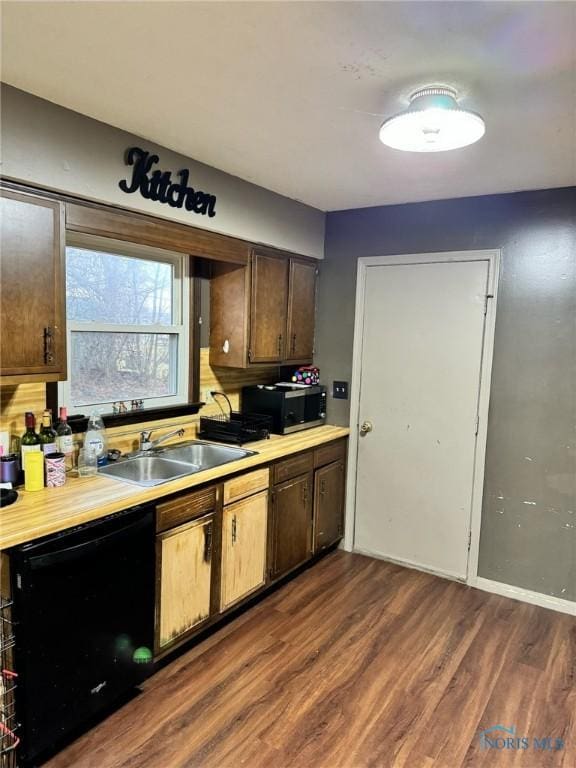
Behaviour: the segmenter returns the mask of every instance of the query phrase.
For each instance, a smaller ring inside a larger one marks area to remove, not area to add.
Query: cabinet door
[[[265,577],[268,506],[268,490],[224,507],[222,527],[221,611],[264,584]]]
[[[315,471],[314,492],[314,553],[336,542],[343,535],[344,493],[345,486],[344,477],[344,464],[341,460],[323,467]]]
[[[0,212],[2,223],[0,250],[1,263],[0,320],[2,331],[0,338],[1,376],[29,375],[36,380],[53,380],[66,377],[65,362],[64,296],[65,292],[63,227],[63,206],[57,202],[4,190],[0,194]]]
[[[275,363],[283,360],[286,346],[286,320],[288,288],[288,259],[273,256],[255,251],[252,257],[252,283],[250,325],[250,340],[249,359],[251,363],[260,362]]]
[[[312,474],[305,474],[274,487],[273,494],[273,539],[271,577],[275,578],[289,571],[309,559],[311,552],[312,511]]]
[[[214,524],[214,514],[210,514],[157,536],[157,602],[156,645],[158,650],[172,643],[209,617],[212,563],[212,544]]]
[[[313,264],[291,259],[290,264],[287,338],[285,360],[304,363],[312,360],[314,348],[315,299],[317,266]]]

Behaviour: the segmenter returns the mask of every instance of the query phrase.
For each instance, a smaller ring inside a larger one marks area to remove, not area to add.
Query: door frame
[[[472,497],[470,515],[470,545],[468,559],[466,583],[472,586],[476,585],[477,577],[487,435],[490,389],[493,357],[495,324],[501,255],[500,249],[488,249],[367,257],[358,258],[352,371],[349,452],[347,478],[345,533],[342,547],[348,551],[354,551],[354,537],[355,529],[360,400],[361,388],[361,371],[365,308],[365,287],[368,270],[373,267],[417,264],[474,261],[488,261],[487,295],[486,316],[483,336],[478,404],[479,423],[475,446]],[[437,574],[449,579],[446,574]]]

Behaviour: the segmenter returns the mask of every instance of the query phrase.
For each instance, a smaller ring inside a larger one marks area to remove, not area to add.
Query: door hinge
[[[252,351],[250,348],[248,351],[248,360],[251,361],[253,356]]]
[[[480,418],[479,414],[476,415],[475,432],[475,436],[477,436],[479,432],[479,426]]]
[[[468,539],[468,552],[470,552],[471,546],[471,540],[472,534],[470,529]]]
[[[484,311],[484,315],[488,314],[487,313],[488,307],[488,302],[489,300],[494,298],[494,295],[492,294],[488,294],[485,296]]]

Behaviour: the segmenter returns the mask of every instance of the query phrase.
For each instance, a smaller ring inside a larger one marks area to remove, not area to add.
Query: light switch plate
[[[333,381],[333,385],[332,396],[335,399],[348,399],[348,382],[344,381]]]

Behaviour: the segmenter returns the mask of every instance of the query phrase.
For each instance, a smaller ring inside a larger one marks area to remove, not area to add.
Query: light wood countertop
[[[5,549],[100,518],[138,504],[155,500],[206,483],[219,481],[226,477],[282,458],[349,435],[347,428],[326,425],[285,436],[273,436],[268,440],[245,444],[244,448],[258,452],[256,455],[149,488],[143,488],[99,475],[86,478],[70,477],[62,488],[45,488],[41,491],[33,492],[18,489],[19,498],[14,504],[0,509],[0,551]]]

